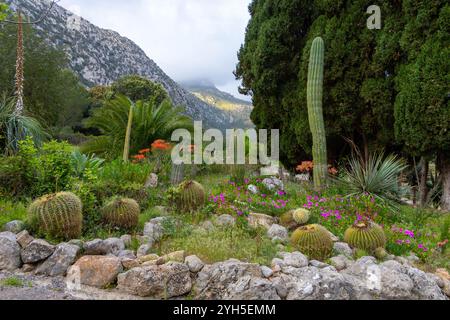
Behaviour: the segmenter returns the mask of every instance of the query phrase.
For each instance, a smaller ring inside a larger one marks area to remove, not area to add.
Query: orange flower
[[[171,147],[171,145],[164,140],[159,139],[152,143],[151,147],[153,148],[151,149],[153,152],[159,150],[165,151],[170,149]]]
[[[141,154],[137,155],[132,156],[133,159],[138,160],[144,160],[145,158],[145,156]]]
[[[330,167],[328,170],[329,174],[333,175],[337,175],[338,174],[338,170],[334,167]]]
[[[304,161],[299,165],[297,166],[296,170],[299,172],[309,172],[313,170],[314,166],[313,162],[311,161]]]
[[[150,153],[151,150],[148,148],[146,149],[141,150],[140,149],[139,154],[143,154]]]

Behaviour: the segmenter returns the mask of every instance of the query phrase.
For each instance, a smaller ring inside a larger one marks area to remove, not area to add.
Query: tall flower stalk
[[[17,44],[17,51],[16,64],[15,85],[16,89],[15,93],[16,97],[16,104],[14,112],[14,116],[20,116],[23,114],[24,106],[23,98],[24,92],[23,94],[24,88],[24,57],[23,34],[23,24],[21,12],[19,10],[18,15],[18,21]]]

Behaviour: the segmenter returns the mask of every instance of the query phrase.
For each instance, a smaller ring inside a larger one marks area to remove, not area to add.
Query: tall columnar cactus
[[[314,165],[314,185],[316,189],[322,188],[326,183],[328,171],[327,160],[327,153],[326,136],[323,113],[323,84],[324,62],[324,43],[322,38],[318,37],[313,41],[310,56],[307,89],[307,100],[309,121],[313,139],[313,147],[312,149]]]
[[[178,189],[178,193],[176,199],[176,203],[177,209],[183,212],[192,212],[196,211],[204,206],[206,200],[206,196],[205,191],[202,185],[195,181],[185,181],[179,185]]]
[[[133,228],[137,226],[139,221],[140,207],[138,203],[134,199],[120,198],[116,198],[109,201],[102,209],[102,215],[105,222],[112,226],[129,229]]]
[[[173,162],[171,170],[171,184],[174,185],[179,185],[184,179],[184,172],[185,166],[182,162],[182,164],[174,164]]]
[[[333,242],[330,234],[327,229],[320,225],[312,224],[314,225],[309,225],[298,228],[292,235],[291,240],[293,245],[298,248],[299,251],[306,255],[311,259],[319,260],[323,261],[330,257],[333,250]]]
[[[349,228],[345,233],[344,237],[344,241],[348,243],[352,247],[364,250],[370,253],[374,253],[378,248],[384,248],[386,244],[386,237],[384,232],[382,228],[378,225],[372,222],[361,222]]]
[[[56,238],[71,239],[79,237],[81,235],[83,218],[82,213],[82,202],[74,193],[64,192],[53,194],[44,196],[38,199],[31,204],[28,210],[31,222],[39,231]]]

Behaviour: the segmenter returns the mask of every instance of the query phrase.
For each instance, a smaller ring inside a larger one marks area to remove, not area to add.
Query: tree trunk
[[[420,179],[419,184],[419,189],[420,205],[421,207],[425,207],[427,202],[428,194],[428,188],[427,183],[428,179],[429,167],[429,161],[424,158],[422,158],[420,163],[421,163]]]
[[[442,210],[446,211],[450,211],[450,159],[444,155],[439,156],[439,166],[440,174],[442,178],[442,189],[443,187],[441,202],[441,206]]]

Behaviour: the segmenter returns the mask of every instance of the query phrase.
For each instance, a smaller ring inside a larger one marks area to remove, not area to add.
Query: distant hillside
[[[204,120],[205,126],[223,129],[235,127],[230,121],[229,114],[199,99],[181,87],[173,80],[152,60],[146,54],[137,44],[114,31],[102,29],[92,24],[88,21],[76,15],[56,4],[42,22],[35,26],[40,36],[47,40],[50,45],[61,48],[67,53],[71,69],[78,74],[83,83],[88,86],[110,84],[122,76],[133,74],[138,74],[163,85],[174,103],[184,107],[187,115],[191,116],[194,120]],[[14,11],[19,5],[23,13],[28,17],[35,20],[41,16],[50,6],[50,0],[0,0],[10,4]]]
[[[200,81],[194,81],[181,83],[182,86],[203,101],[220,109],[226,113],[230,117],[230,121],[235,128],[249,128],[254,126],[250,119],[250,115],[253,108],[252,103],[239,99],[228,93],[221,91],[208,81],[202,80]]]

